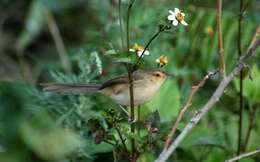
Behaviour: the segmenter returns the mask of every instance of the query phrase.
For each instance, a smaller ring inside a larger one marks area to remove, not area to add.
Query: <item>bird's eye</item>
[[[155,75],[158,77],[160,77],[160,74],[158,73]]]

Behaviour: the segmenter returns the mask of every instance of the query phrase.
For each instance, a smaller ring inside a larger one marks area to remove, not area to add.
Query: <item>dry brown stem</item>
[[[219,49],[219,51],[221,66],[221,70],[222,76],[224,79],[226,75],[225,73],[225,69],[224,54],[223,44],[222,31],[221,21],[222,7],[222,0],[218,0],[218,17],[217,21],[218,33]]]
[[[258,24],[258,26],[254,35],[253,38],[250,43],[249,48],[253,46],[254,45],[256,41],[258,36],[259,36],[260,30],[260,24]]]

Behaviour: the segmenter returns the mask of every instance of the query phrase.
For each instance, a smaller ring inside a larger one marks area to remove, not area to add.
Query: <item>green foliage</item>
[[[31,113],[30,110],[34,103],[30,100],[29,96],[24,93],[28,87],[23,83],[18,83],[20,82],[10,84],[10,83],[1,81],[0,83],[1,119],[0,135],[1,137],[1,146],[5,150],[1,152],[0,160],[8,162],[15,161],[24,161],[47,160],[51,161],[56,160],[60,160],[64,158],[64,156],[80,147],[81,143],[84,140],[80,138],[76,134],[68,130],[65,130],[59,126],[55,125],[55,123],[49,116],[44,109],[33,118],[30,117]],[[30,155],[35,155],[35,160],[34,158]],[[18,156],[9,156],[16,154]]]
[[[36,121],[39,119],[36,119],[35,123],[30,122],[26,121],[23,123],[21,123],[21,133],[22,139],[25,143],[28,148],[35,151],[36,154],[40,157],[47,160],[57,160],[62,158],[69,153],[70,153],[75,150],[75,148],[81,147],[81,143],[83,140],[79,138],[76,134],[64,129],[58,128],[51,126],[55,123],[51,122],[52,123],[46,123],[51,119],[46,119],[46,115],[42,117],[41,121]]]

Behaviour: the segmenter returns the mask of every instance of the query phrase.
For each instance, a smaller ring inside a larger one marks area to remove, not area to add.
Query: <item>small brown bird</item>
[[[104,94],[109,97],[118,104],[124,106],[129,106],[130,104],[129,82],[127,74],[122,76],[119,76],[107,81],[103,84],[99,85],[100,84],[73,83],[44,83],[40,84],[44,87],[43,91],[54,92],[61,94],[76,94],[92,92],[99,92]],[[160,69],[156,68],[152,68],[150,69],[146,69],[138,70],[133,73],[134,99],[134,105],[142,105],[150,101],[164,82],[168,76],[173,76]]]

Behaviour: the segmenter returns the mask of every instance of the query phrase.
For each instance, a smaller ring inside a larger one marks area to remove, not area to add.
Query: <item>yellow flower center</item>
[[[176,17],[178,21],[183,21],[184,20],[184,16],[180,13],[178,13]]]
[[[141,46],[136,45],[132,48],[136,51],[140,51],[143,50],[143,47]]]
[[[160,63],[164,65],[167,64],[168,61],[166,57],[160,57],[159,59]]]

